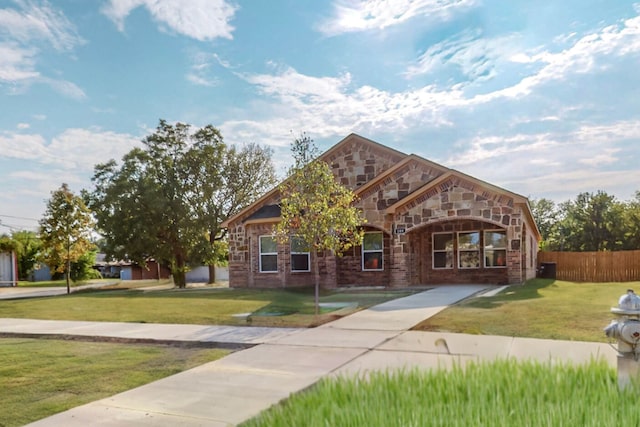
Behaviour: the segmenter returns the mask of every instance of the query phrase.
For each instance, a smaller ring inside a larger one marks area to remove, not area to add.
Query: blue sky
[[[219,128],[228,144],[258,143],[273,146],[278,171],[283,172],[289,162],[289,145],[293,137],[306,131],[323,151],[353,131],[408,154],[413,153],[529,197],[565,201],[581,192],[602,190],[628,201],[640,187],[640,4],[632,1],[420,0],[329,1],[301,0],[239,1],[213,0],[58,0],[54,1],[0,0],[0,234],[11,227],[35,229],[50,193],[66,181],[74,192],[89,188],[94,164],[120,158],[156,127],[159,118],[202,126],[210,123]]]

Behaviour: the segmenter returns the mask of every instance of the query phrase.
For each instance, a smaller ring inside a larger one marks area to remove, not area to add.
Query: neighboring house
[[[146,268],[136,263],[126,262],[120,262],[120,280],[153,280],[166,279],[171,277],[170,269],[164,265],[160,265],[154,260],[149,260],[146,264]]]
[[[209,280],[209,266],[199,266],[192,268],[186,272],[186,276],[185,276],[187,283],[207,283]],[[230,280],[229,279],[228,267],[223,267],[215,266],[215,277],[217,282],[226,281]]]
[[[37,263],[34,268],[30,275],[30,281],[35,282],[47,281],[51,280],[52,276],[52,272],[49,266],[43,263]]]
[[[17,286],[18,278],[17,260],[16,253],[12,251],[7,251],[3,252],[0,252],[0,286]]]
[[[104,278],[118,278],[122,280],[158,280],[159,277],[163,279],[171,277],[171,273],[168,267],[164,265],[158,266],[158,264],[154,259],[147,261],[146,268],[136,263],[129,261],[107,261],[105,254],[99,253],[96,256],[96,261],[93,267],[100,272]]]
[[[319,255],[321,282],[323,287],[357,286],[407,286],[452,283],[518,284],[535,276],[537,251],[540,235],[532,215],[527,198],[460,172],[445,167],[415,155],[405,154],[352,133],[319,157],[331,167],[337,181],[355,191],[367,222],[363,226],[365,233],[363,245],[352,249],[339,258],[327,252]],[[293,238],[290,244],[277,244],[272,235],[272,228],[280,219],[279,192],[277,187],[222,224],[228,229],[230,287],[275,287],[313,285],[310,256]]]

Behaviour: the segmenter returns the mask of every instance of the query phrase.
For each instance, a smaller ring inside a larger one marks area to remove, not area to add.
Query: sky
[[[118,160],[155,129],[160,119],[200,126],[211,124],[220,129],[227,144],[256,143],[272,147],[277,171],[283,174],[290,162],[290,142],[305,131],[323,152],[353,132],[408,154],[412,153],[525,196],[563,202],[583,192],[605,191],[621,200],[631,200],[640,186],[640,2],[621,0],[509,0],[280,0],[258,1],[206,0],[0,0],[0,234],[19,229],[36,230],[52,191],[67,183],[75,194],[90,187],[95,164]]]

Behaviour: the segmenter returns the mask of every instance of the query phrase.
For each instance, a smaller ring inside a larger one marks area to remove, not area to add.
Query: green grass
[[[233,317],[233,314],[258,312],[250,318],[252,326],[283,326],[307,327],[328,321],[346,313],[326,312],[315,316],[313,289],[287,290],[204,289],[171,290],[156,291],[127,290],[87,291],[62,296],[13,300],[3,300],[0,306],[0,317],[44,319],[158,323],[234,325],[247,324],[244,318]],[[358,309],[407,295],[408,291],[361,292],[357,291],[334,292],[324,291],[320,302],[352,301],[357,303]],[[268,315],[275,312],[290,313],[284,316]]]
[[[159,281],[154,279],[146,280],[130,280],[122,281],[117,278],[106,278],[104,279],[93,279],[85,281],[70,282],[70,287],[74,288],[75,287],[90,284],[104,284],[106,288],[113,289],[134,289],[144,287],[149,287],[173,284],[172,279],[163,279]],[[33,282],[29,281],[18,281],[18,287],[31,288],[54,287],[66,287],[66,280],[54,280]]]
[[[513,426],[517,427],[558,426],[640,426],[640,407],[637,403],[640,386],[619,391],[615,372],[604,362],[600,361],[585,365],[552,365],[533,362],[517,362],[512,360],[468,365],[465,369],[458,367],[451,370],[421,371],[393,371],[372,373],[367,379],[353,378],[324,379],[307,391],[297,394],[241,425],[247,427],[304,426],[308,427],[345,426],[397,426],[410,427],[433,426],[461,427],[476,426]]]
[[[449,308],[416,326],[413,330],[438,331],[479,334],[602,342],[608,342],[602,330],[615,317],[610,314],[610,308],[617,305],[618,298],[625,293],[627,288],[634,288],[640,292],[640,282],[622,283],[581,283],[558,281],[547,279],[533,279],[523,286],[512,286],[496,296],[472,298]]]
[[[159,346],[48,340],[2,338],[0,342],[0,426],[5,427],[22,425],[88,402],[94,401],[153,381],[222,357],[229,352],[223,350],[178,348]]]

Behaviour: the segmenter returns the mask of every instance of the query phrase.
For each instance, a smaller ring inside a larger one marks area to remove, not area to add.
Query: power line
[[[6,215],[0,214],[0,217],[3,217],[15,219],[20,219],[25,220],[36,221],[36,222],[40,220],[32,218],[16,216]]]

